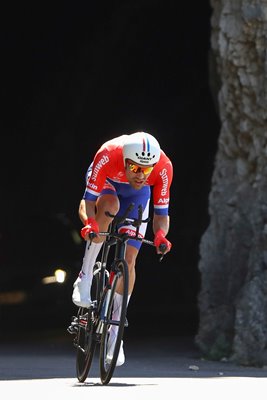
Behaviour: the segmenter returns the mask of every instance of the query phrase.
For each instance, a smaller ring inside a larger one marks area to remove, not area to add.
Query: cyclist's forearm
[[[158,215],[154,214],[153,221],[153,230],[154,234],[160,230],[162,230],[165,232],[166,236],[169,230],[169,225],[170,221],[169,216]]]
[[[79,206],[79,217],[83,224],[85,224],[88,218],[95,218],[95,202],[89,201],[82,199]]]

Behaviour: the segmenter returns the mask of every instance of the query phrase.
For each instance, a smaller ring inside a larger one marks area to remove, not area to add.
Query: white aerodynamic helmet
[[[158,162],[160,158],[160,146],[157,140],[153,136],[148,133],[144,132],[138,132],[128,135],[128,136],[123,146],[123,153],[124,163],[126,159],[130,159],[136,163],[142,165],[150,165],[154,164]]]

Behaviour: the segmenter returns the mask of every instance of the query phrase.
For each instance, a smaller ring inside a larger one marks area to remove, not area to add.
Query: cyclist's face
[[[138,190],[142,188],[144,186],[147,179],[152,171],[154,166],[152,165],[144,167],[144,166],[137,164],[130,160],[126,160],[126,176],[129,183],[134,189]]]

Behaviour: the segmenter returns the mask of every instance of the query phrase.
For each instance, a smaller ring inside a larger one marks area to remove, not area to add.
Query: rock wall
[[[210,223],[201,240],[199,269],[201,274],[201,287],[198,298],[199,314],[199,328],[195,339],[198,346],[206,356],[212,359],[230,358],[239,364],[248,365],[267,365],[267,124],[267,99],[266,95],[267,81],[267,0],[211,0],[212,11],[211,26],[211,47],[220,83],[218,98],[218,107],[221,123],[221,128],[209,200]]]

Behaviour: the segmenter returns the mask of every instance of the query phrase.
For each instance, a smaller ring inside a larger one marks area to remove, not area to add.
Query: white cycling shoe
[[[72,298],[73,303],[79,307],[83,307],[86,308],[90,307],[91,303],[90,292],[90,282],[86,279],[81,279],[79,276],[74,283],[73,285],[74,289],[73,291]]]
[[[121,341],[120,349],[119,352],[116,364],[116,366],[120,366],[124,364],[125,360],[125,357],[123,347],[123,341]],[[114,339],[112,343],[109,348],[109,342],[108,345],[109,349],[108,350],[106,358],[106,362],[109,364],[111,363],[113,356],[114,349],[115,345],[115,341]]]

